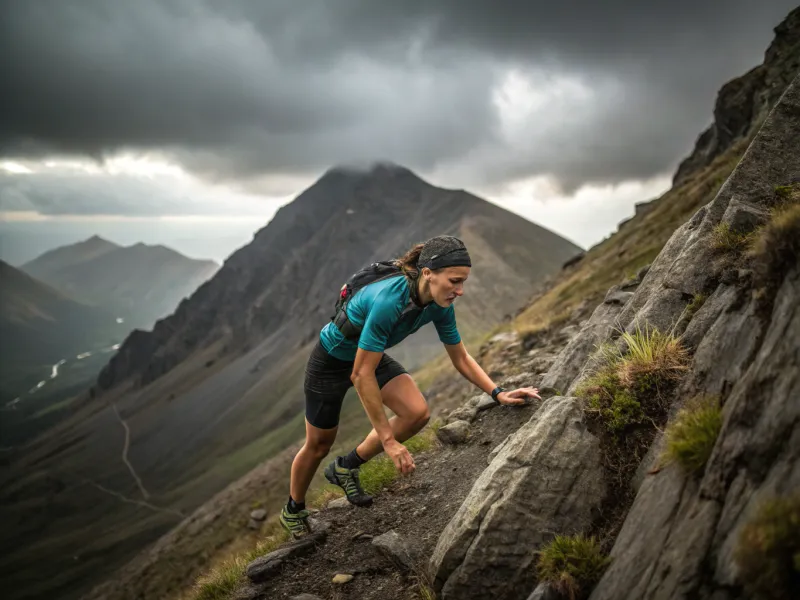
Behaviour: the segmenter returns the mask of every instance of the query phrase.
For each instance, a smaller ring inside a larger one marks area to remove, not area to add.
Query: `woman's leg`
[[[320,429],[306,421],[306,439],[304,445],[295,457],[292,464],[290,482],[290,492],[292,499],[299,503],[305,502],[305,495],[319,465],[329,452],[337,434],[338,426],[331,429]]]
[[[389,421],[397,441],[402,442],[410,438],[422,429],[428,422],[430,415],[426,400],[410,375],[403,373],[393,378],[382,388],[381,392],[384,404],[396,414]],[[366,461],[381,453],[384,449],[374,428],[356,449],[357,454],[362,460]]]

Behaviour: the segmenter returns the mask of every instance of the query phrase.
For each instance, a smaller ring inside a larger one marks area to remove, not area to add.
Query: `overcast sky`
[[[194,236],[227,239],[227,245],[206,249],[219,261],[330,166],[386,159],[408,167],[438,186],[466,188],[588,247],[612,232],[619,221],[633,213],[633,203],[650,199],[668,189],[672,173],[711,119],[716,93],[723,83],[760,63],[776,26],[796,4],[796,0],[547,1],[407,0],[232,0],[224,3],[198,0],[72,0],[68,2],[5,0],[0,7],[0,78],[5,106],[0,113],[0,234],[19,227],[53,231],[61,224],[80,239],[123,221],[129,238],[168,243],[176,234],[153,240],[155,218],[183,224],[214,221],[217,226]]]

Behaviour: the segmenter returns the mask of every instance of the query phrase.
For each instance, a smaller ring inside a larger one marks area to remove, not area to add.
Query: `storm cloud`
[[[374,0],[232,1],[79,0],[55,3],[6,0],[0,9],[0,73],[5,107],[0,116],[0,155],[10,159],[73,155],[100,159],[124,151],[159,151],[207,181],[229,181],[255,189],[270,175],[313,175],[337,163],[388,159],[457,185],[489,187],[524,177],[549,176],[565,190],[663,175],[688,153],[697,135],[710,122],[716,90],[726,81],[759,63],[778,23],[797,0],[656,1],[652,2],[511,2],[463,0],[380,2]]]

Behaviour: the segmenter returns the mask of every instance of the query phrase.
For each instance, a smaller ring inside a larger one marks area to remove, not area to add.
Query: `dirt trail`
[[[375,498],[372,507],[360,508],[324,509],[314,517],[332,524],[326,540],[312,555],[296,560],[277,577],[268,583],[239,590],[237,599],[287,599],[305,593],[325,599],[362,599],[401,600],[421,598],[418,575],[413,572],[404,572],[376,551],[368,537],[359,537],[359,533],[375,537],[392,530],[417,546],[423,561],[419,568],[424,569],[442,531],[471,488],[475,480],[486,467],[490,451],[532,416],[539,402],[524,407],[497,407],[480,414],[472,424],[467,443],[454,446],[442,445],[415,457],[417,468],[413,476],[398,479]],[[332,578],[338,573],[354,574],[353,580],[345,584],[332,584]]]

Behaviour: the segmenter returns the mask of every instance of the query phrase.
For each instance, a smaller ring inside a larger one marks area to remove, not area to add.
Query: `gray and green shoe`
[[[280,514],[279,519],[281,524],[294,538],[298,538],[310,533],[311,529],[308,522],[309,512],[306,508],[296,513],[289,512],[287,505],[284,505]]]
[[[361,487],[359,479],[359,469],[348,469],[339,465],[339,459],[337,458],[328,465],[324,472],[325,477],[329,482],[342,488],[345,492],[347,500],[352,504],[362,507],[372,505],[372,497],[366,494]]]

